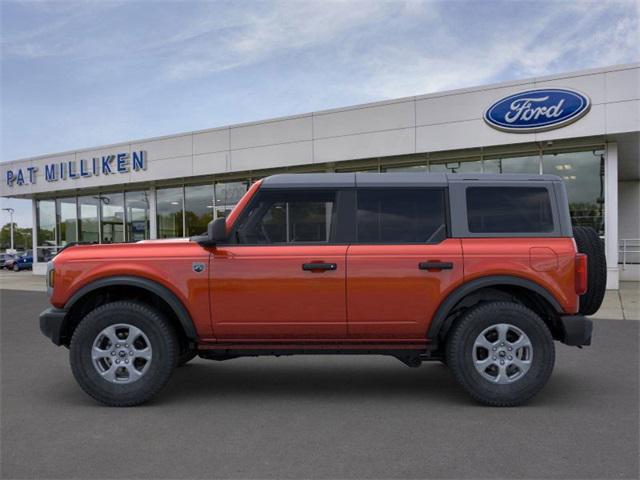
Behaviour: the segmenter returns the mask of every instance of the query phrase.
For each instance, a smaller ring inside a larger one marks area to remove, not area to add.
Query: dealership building
[[[617,289],[620,280],[640,280],[640,63],[601,68],[404,98],[147,139],[16,160],[0,164],[0,196],[33,200],[34,273],[44,273],[45,262],[68,242],[133,242],[145,239],[184,237],[202,233],[211,219],[226,215],[254,180],[280,172],[411,172],[421,176],[424,172],[556,174],[566,181],[573,224],[593,226],[604,239],[608,263],[608,288]]]

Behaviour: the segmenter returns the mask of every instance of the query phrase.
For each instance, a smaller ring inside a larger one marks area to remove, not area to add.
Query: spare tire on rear
[[[597,312],[601,305],[603,300],[606,288],[607,273],[606,260],[603,242],[593,228],[577,226],[573,228],[573,232],[578,252],[587,255],[587,277],[588,283],[586,293],[580,297],[579,312],[584,315],[591,315]]]

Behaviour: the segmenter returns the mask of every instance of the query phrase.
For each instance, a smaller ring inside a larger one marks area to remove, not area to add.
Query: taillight
[[[587,276],[587,255],[583,254],[576,254],[575,259],[575,291],[577,295],[583,295],[587,290],[588,285]]]

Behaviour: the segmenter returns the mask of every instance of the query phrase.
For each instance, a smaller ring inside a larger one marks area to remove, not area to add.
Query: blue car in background
[[[33,261],[33,255],[30,253],[25,253],[25,254],[18,256],[15,260],[13,264],[13,271],[17,272],[21,270],[28,269],[32,269]]]

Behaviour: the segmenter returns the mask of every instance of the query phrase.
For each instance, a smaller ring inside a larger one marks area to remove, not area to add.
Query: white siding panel
[[[528,84],[519,86],[486,91],[481,91],[465,93],[457,95],[451,95],[421,99],[416,102],[416,122],[418,126],[430,125],[480,119],[483,117],[485,110],[498,100],[521,91],[533,88],[533,84]]]
[[[182,156],[184,157],[167,158],[148,162],[146,171],[135,172],[131,177],[136,181],[161,180],[167,179],[188,177],[193,175],[192,160],[192,156]]]
[[[230,149],[229,134],[229,128],[226,128],[205,132],[193,134],[193,151],[195,155],[199,154],[224,151]]]
[[[286,166],[307,164],[312,163],[312,141],[289,143],[284,144],[251,148],[239,150],[235,150],[231,152],[231,169],[234,171],[244,171]]]
[[[606,133],[610,134],[614,133],[618,133],[636,131],[640,131],[640,100],[634,100],[630,101],[606,104]]]
[[[318,114],[314,116],[314,137],[318,139],[369,132],[388,130],[401,129],[414,126],[415,122],[414,102],[410,100],[405,102],[362,108],[324,114]]]
[[[315,141],[315,163],[353,159],[378,157],[415,153],[415,128],[407,128],[407,129],[387,131],[322,139]]]
[[[504,144],[512,144],[535,141],[535,134],[510,133],[499,131],[488,126],[482,119],[445,124],[418,127],[416,133],[416,152],[441,151],[445,150],[467,148]]]
[[[201,175],[221,173],[226,172],[230,170],[229,163],[229,159],[230,155],[229,152],[217,152],[213,153],[210,153],[198,155],[194,155],[193,160],[193,175]]]
[[[640,68],[616,71],[606,73],[606,102],[616,102],[636,99],[640,99]]]
[[[605,104],[592,105],[589,112],[583,117],[571,124],[564,127],[536,134],[536,140],[543,141],[575,137],[582,137],[602,134],[605,129]]]
[[[312,136],[312,122],[311,115],[300,118],[296,118],[279,121],[274,121],[231,128],[230,133],[230,143],[233,150],[253,147],[296,142],[300,141],[311,140]]]
[[[590,75],[545,81],[535,82],[535,88],[564,88],[575,89],[589,96],[593,104],[600,104],[605,102],[605,74],[598,74],[596,75]]]
[[[168,158],[172,158],[186,156],[192,154],[193,142],[193,138],[191,134],[179,136],[144,142],[131,144],[131,150],[136,151],[143,150],[147,152],[147,157],[148,161],[154,161]]]

